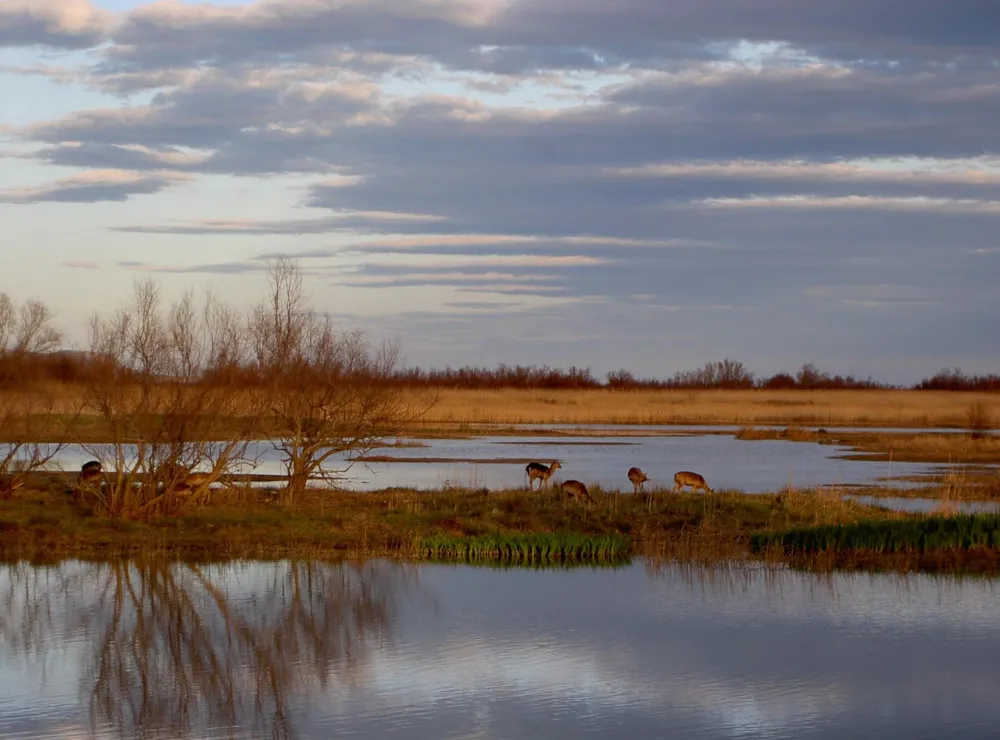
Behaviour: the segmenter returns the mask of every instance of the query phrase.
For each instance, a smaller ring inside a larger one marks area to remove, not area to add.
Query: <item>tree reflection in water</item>
[[[326,693],[351,686],[363,678],[372,646],[390,641],[400,596],[415,580],[415,570],[404,565],[384,562],[332,564],[307,561],[206,566],[158,561],[126,561],[110,563],[68,563],[47,569],[22,564],[0,568],[0,646],[8,658],[17,654],[42,661],[47,671],[59,664],[59,649],[71,642],[88,646],[81,673],[82,692],[88,699],[93,733],[111,731],[122,737],[184,736],[289,738],[295,736],[289,701],[303,701],[317,687]]]

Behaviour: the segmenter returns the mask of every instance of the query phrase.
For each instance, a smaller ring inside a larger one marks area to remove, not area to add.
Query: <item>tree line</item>
[[[402,367],[398,354],[391,368],[382,367],[369,378],[373,382],[416,388],[441,388],[474,390],[509,389],[610,389],[614,390],[701,389],[833,390],[897,389],[1000,392],[1000,374],[970,375],[957,368],[943,370],[910,386],[827,372],[808,362],[795,373],[783,371],[770,375],[756,375],[742,362],[731,358],[708,362],[695,370],[679,371],[669,378],[640,378],[626,368],[610,372],[602,379],[586,367],[553,368],[546,365],[507,365],[431,369]],[[116,362],[117,377],[134,379],[146,372],[163,375],[167,368],[137,365],[132,358],[117,357],[107,352],[58,350],[62,335],[51,326],[52,314],[44,304],[34,299],[19,305],[0,292],[0,388],[15,388],[39,382],[86,384],[108,371],[107,362]],[[273,381],[273,369],[292,338],[279,335],[270,337],[275,346],[269,348],[257,338],[254,347],[241,348],[239,336],[247,326],[231,309],[208,296],[204,318],[216,354],[198,367],[197,377],[189,378],[186,370],[180,373],[189,381],[230,386],[259,387]],[[286,295],[272,299],[271,310],[290,310],[304,315],[303,305],[282,309],[281,302],[291,300],[285,287]],[[265,325],[258,306],[250,337],[266,336]],[[370,372],[369,364],[353,364],[351,373]],[[190,312],[192,295],[184,299]],[[354,333],[354,341],[361,341],[363,333]],[[280,325],[280,319],[272,315],[271,322]]]
[[[495,367],[466,367],[425,370],[420,368],[400,370],[393,374],[391,381],[409,386],[477,390],[502,389],[562,389],[661,390],[730,389],[801,390],[861,390],[894,389],[971,391],[1000,391],[1000,375],[964,375],[961,370],[945,370],[912,386],[905,386],[852,375],[833,374],[822,370],[812,363],[805,363],[796,373],[782,372],[767,376],[756,376],[743,362],[731,359],[708,362],[698,369],[677,372],[669,378],[638,378],[630,371],[623,369],[610,372],[602,379],[594,375],[590,368],[571,367],[566,370],[547,366],[499,365]]]

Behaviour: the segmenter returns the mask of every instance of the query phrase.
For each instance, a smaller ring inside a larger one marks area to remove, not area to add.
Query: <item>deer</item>
[[[103,482],[103,468],[102,463],[96,460],[92,460],[83,464],[77,478],[76,485],[72,492],[75,498],[79,498],[80,488],[91,488],[95,486],[99,488]]]
[[[176,486],[175,490],[179,493],[184,492],[193,493],[194,491],[203,487],[207,488],[215,479],[212,473],[206,472],[194,472],[186,475]]]
[[[594,502],[586,487],[582,482],[575,480],[568,480],[562,483],[561,488],[562,492],[569,498],[577,500],[584,500],[591,503]]]
[[[702,489],[709,493],[714,493],[714,491],[708,487],[703,476],[697,473],[689,471],[680,471],[675,474],[673,492],[677,492],[687,486],[691,486],[695,492]]]
[[[548,484],[549,479],[555,471],[561,468],[559,461],[554,461],[547,467],[541,463],[531,462],[525,468],[529,484],[529,489],[534,490],[534,481],[537,477],[541,482],[539,488],[540,489]]]
[[[643,492],[643,483],[648,480],[648,476],[638,467],[632,467],[628,470],[627,477],[633,483],[635,495]]]

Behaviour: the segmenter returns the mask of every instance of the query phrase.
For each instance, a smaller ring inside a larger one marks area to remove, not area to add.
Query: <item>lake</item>
[[[749,493],[772,492],[788,485],[803,488],[825,485],[894,484],[880,479],[922,475],[941,469],[945,465],[837,459],[850,448],[775,440],[743,441],[727,435],[698,433],[693,427],[683,427],[684,434],[635,437],[609,436],[486,436],[469,439],[426,439],[408,440],[426,446],[379,449],[375,454],[414,459],[446,458],[446,462],[387,462],[357,463],[347,472],[344,487],[362,491],[394,487],[422,488],[461,487],[515,488],[525,486],[525,459],[548,463],[558,458],[562,466],[553,480],[574,479],[612,489],[633,490],[625,474],[632,465],[642,468],[651,478],[647,486],[672,487],[674,472],[688,469],[702,473],[711,487],[720,490],[735,489]],[[282,475],[282,456],[264,441],[253,451],[258,462],[255,472],[262,475]],[[66,449],[56,462],[67,470],[77,470],[92,454],[77,446]],[[510,462],[460,462],[464,460],[503,460]]]
[[[537,570],[371,562],[342,565],[301,561],[210,565],[66,562],[56,566],[5,565],[0,568],[0,732],[3,738],[302,738],[535,739],[564,737],[729,739],[996,738],[1000,684],[1000,581],[923,575],[815,574],[727,563],[712,567],[641,562],[617,569]]]

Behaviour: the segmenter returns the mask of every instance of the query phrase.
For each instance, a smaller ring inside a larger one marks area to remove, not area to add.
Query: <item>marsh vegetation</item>
[[[46,307],[34,300],[18,305],[0,294],[0,521],[0,549],[7,557],[116,556],[152,551],[186,556],[257,557],[323,553],[524,561],[616,559],[628,553],[746,556],[763,533],[857,524],[863,515],[887,521],[904,515],[865,508],[834,491],[817,489],[751,496],[709,488],[703,479],[681,471],[703,494],[664,493],[665,472],[626,476],[640,496],[618,494],[629,466],[614,474],[617,486],[603,487],[580,471],[559,482],[548,478],[562,467],[553,457],[516,457],[475,458],[482,463],[529,463],[524,475],[546,484],[541,492],[447,484],[446,490],[416,491],[411,485],[360,494],[337,489],[353,464],[452,461],[415,451],[410,457],[371,454],[379,447],[417,445],[405,435],[450,436],[490,431],[526,434],[516,424],[739,424],[737,439],[832,444],[861,459],[992,464],[1000,462],[1000,436],[990,433],[997,424],[1000,402],[989,386],[973,383],[964,392],[892,389],[824,374],[807,364],[791,382],[758,381],[737,361],[724,361],[660,384],[637,382],[622,371],[597,384],[586,370],[425,375],[404,369],[398,343],[372,344],[364,332],[340,329],[310,305],[297,264],[284,258],[270,265],[266,293],[245,315],[208,294],[199,301],[191,292],[167,305],[155,281],[136,281],[131,299],[111,315],[91,317],[88,352],[52,359],[61,338]],[[81,478],[51,472],[52,463],[72,444],[101,467]],[[966,430],[957,434],[809,430],[809,425],[951,427]],[[279,484],[269,490],[251,487],[251,471],[260,460],[262,443],[270,446],[280,462],[280,473],[261,477]],[[989,468],[983,468],[977,483],[985,491],[996,487]],[[786,423],[783,431],[753,426]],[[46,369],[39,381],[28,369]]]

